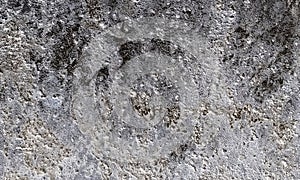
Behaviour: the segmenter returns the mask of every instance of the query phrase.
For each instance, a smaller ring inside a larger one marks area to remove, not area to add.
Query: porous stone
[[[0,0],[0,180],[29,179],[214,179],[300,179],[300,96],[299,70],[300,58],[300,0],[243,0],[239,1],[205,0],[127,0],[123,1],[113,0],[96,1],[60,0],[49,1],[41,0]]]

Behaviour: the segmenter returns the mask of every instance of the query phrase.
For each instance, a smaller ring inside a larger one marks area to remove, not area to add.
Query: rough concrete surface
[[[0,0],[0,180],[34,179],[74,179],[78,180],[119,179],[221,179],[265,179],[300,180],[300,174],[300,10],[300,0],[76,0]]]

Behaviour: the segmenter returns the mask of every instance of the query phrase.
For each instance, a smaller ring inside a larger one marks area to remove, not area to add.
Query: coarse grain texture
[[[29,179],[74,179],[78,180],[93,179],[281,179],[296,180],[300,179],[300,47],[300,0],[294,0],[90,0],[0,0],[0,179],[8,180]]]

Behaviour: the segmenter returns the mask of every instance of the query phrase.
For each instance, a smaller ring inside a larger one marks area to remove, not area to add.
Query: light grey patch
[[[207,47],[208,41],[188,26],[180,26],[180,22],[166,20],[158,18],[151,18],[144,20],[130,21],[122,23],[102,33],[92,41],[85,52],[86,56],[81,66],[75,70],[73,83],[76,88],[72,101],[74,119],[83,133],[91,137],[94,152],[100,156],[116,158],[121,162],[127,162],[128,160],[151,161],[158,158],[165,157],[181,142],[188,141],[199,116],[199,108],[201,101],[207,99],[210,90],[210,83],[215,80],[218,68],[210,69],[206,67],[210,64],[213,56]],[[99,83],[99,72],[105,79],[109,79],[104,86]],[[132,31],[124,32],[121,27],[126,23],[131,27]],[[218,67],[215,63],[212,67]]]

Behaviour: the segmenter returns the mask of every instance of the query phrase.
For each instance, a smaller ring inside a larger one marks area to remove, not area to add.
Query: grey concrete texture
[[[300,10],[300,0],[76,0],[0,0],[0,180],[35,179],[65,180],[136,179],[208,179],[237,179],[296,180],[300,179]]]

